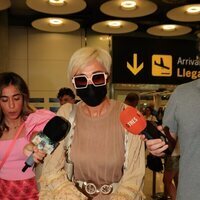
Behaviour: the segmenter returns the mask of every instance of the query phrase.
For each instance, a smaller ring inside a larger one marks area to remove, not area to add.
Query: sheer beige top
[[[144,182],[145,164],[145,152],[144,143],[139,137],[129,133],[127,133],[127,143],[125,146],[125,132],[120,123],[119,118],[120,111],[122,110],[123,104],[113,100],[111,100],[109,108],[105,115],[97,118],[90,118],[83,113],[78,104],[75,119],[75,126],[72,128],[74,132],[70,151],[70,158],[73,162],[74,166],[74,176],[76,180],[87,181],[91,181],[98,185],[106,184],[117,183],[115,190],[109,195],[102,196],[101,194],[95,197],[94,200],[108,200],[141,200],[145,198],[142,192]],[[66,159],[66,139],[59,146],[52,155],[48,156],[45,159],[42,171],[40,199],[44,199],[47,197],[53,199],[73,200],[88,199],[77,190],[73,183],[67,179],[65,167]],[[72,108],[70,104],[66,104],[60,108],[57,114],[68,118]]]

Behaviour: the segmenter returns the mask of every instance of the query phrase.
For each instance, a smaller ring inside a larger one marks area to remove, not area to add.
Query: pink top
[[[23,169],[25,161],[27,158],[23,153],[23,149],[25,145],[29,143],[32,133],[42,131],[46,124],[51,118],[55,116],[55,113],[52,112],[48,110],[42,109],[38,110],[37,109],[34,113],[30,114],[25,122],[25,133],[24,137],[22,137],[18,138],[9,156],[0,171],[0,178],[7,180],[19,180],[28,179],[34,177],[35,175],[32,169],[33,168],[29,168],[24,172],[22,172],[22,167]],[[12,141],[13,140],[0,140],[0,160],[2,160],[6,150],[7,150],[8,146]]]

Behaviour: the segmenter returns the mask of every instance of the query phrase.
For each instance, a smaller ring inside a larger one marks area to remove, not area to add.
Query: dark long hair
[[[8,85],[12,85],[16,87],[20,92],[23,97],[23,107],[20,115],[25,121],[25,119],[29,114],[33,112],[29,105],[29,99],[30,95],[28,87],[24,80],[17,74],[13,72],[2,72],[4,73],[0,73],[0,97],[2,94],[2,92],[4,88],[10,86]],[[9,130],[9,127],[6,125],[5,120],[4,114],[0,107],[0,138],[2,135],[4,130]]]

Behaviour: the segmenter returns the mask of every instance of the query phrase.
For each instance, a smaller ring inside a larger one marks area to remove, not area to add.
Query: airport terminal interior
[[[200,78],[200,73],[199,69],[200,65],[199,57],[200,43],[200,4],[198,0],[134,0],[127,1],[125,0],[51,0],[0,0],[0,72],[11,71],[15,72],[22,76],[28,85],[31,95],[30,104],[38,109],[45,108],[50,110],[56,112],[60,106],[57,97],[58,90],[62,87],[72,87],[67,75],[67,65],[72,54],[78,49],[85,46],[98,46],[106,50],[111,54],[113,59],[112,72],[109,85],[108,96],[118,100],[123,101],[129,92],[133,92],[138,94],[140,99],[137,107],[142,113],[146,107],[152,105],[156,111],[160,107],[165,108],[171,94],[178,85],[195,79]],[[144,191],[147,200],[156,199],[162,199],[164,188],[162,180],[163,176],[163,172],[156,173],[146,168]]]

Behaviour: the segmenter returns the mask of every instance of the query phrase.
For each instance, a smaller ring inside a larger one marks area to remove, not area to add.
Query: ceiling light
[[[66,3],[65,0],[48,0],[48,2],[50,5],[57,6],[62,6]]]
[[[49,18],[49,24],[52,26],[59,26],[63,24],[63,23],[62,19],[55,18],[51,18],[50,20]]]
[[[75,13],[81,11],[86,8],[86,2],[83,0],[26,0],[26,3],[28,7],[36,11],[38,11],[44,13],[58,15],[62,15]],[[0,0],[1,3],[2,0]]]
[[[138,27],[135,23],[122,20],[107,20],[105,21],[104,21],[93,24],[91,28],[95,31],[98,32],[106,34],[119,34],[131,32],[135,31]]]
[[[108,21],[108,26],[112,28],[120,28],[122,24],[120,21],[119,21],[113,20],[115,21]]]
[[[162,28],[164,31],[175,31],[176,27],[176,25],[168,24],[167,25],[163,25]]]
[[[108,0],[110,1],[105,1],[100,7],[100,11],[107,15],[116,17],[125,18],[131,18],[145,16],[154,13],[157,9],[158,8],[156,4],[151,1],[147,0],[146,1],[142,0]],[[133,5],[136,3],[138,5]],[[136,7],[131,7],[134,6]]]
[[[161,25],[153,26],[147,29],[147,33],[148,33],[155,36],[166,36],[164,37],[177,36],[184,35],[190,33],[192,30],[193,29],[187,26],[172,24],[163,24],[165,25]]]
[[[187,8],[186,12],[189,14],[199,14],[200,12],[200,6],[192,6],[188,8]]]
[[[167,17],[172,20],[183,22],[199,22],[200,20],[200,4],[188,4],[190,5],[186,5],[178,7],[172,9],[167,12]]]
[[[10,0],[0,0],[0,11],[3,10],[8,9],[11,5],[11,4]]]
[[[134,10],[136,7],[136,2],[134,2],[136,1],[126,0],[122,2],[121,5],[122,9],[125,10]]]
[[[51,17],[47,18],[43,18],[35,20],[31,23],[33,27],[37,29],[42,31],[53,32],[58,32],[62,33],[66,32],[70,32],[78,30],[80,28],[80,24],[72,20],[61,18],[56,18]]]

